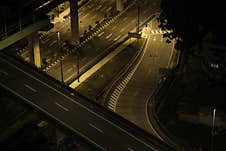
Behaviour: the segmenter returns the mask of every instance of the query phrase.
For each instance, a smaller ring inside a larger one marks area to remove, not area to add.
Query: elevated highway
[[[20,60],[11,57],[1,52],[0,57],[0,86],[9,91],[23,100],[34,108],[50,117],[77,134],[81,136],[102,150],[115,151],[151,151],[155,150],[162,151],[173,151],[173,149],[164,143],[128,121],[90,100],[50,77],[38,69],[31,66]]]

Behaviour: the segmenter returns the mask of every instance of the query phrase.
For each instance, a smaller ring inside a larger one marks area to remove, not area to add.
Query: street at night
[[[225,151],[226,127],[226,41],[226,13],[223,2],[206,2],[170,0],[41,0],[6,0],[1,2],[0,9],[0,142],[0,150],[5,151],[27,150],[32,151]]]

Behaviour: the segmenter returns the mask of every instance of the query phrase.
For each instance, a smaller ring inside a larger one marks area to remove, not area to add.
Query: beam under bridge
[[[20,40],[43,28],[51,25],[50,21],[48,20],[50,19],[46,19],[38,21],[33,24],[30,25],[18,32],[11,35],[4,39],[5,40],[0,41],[0,51],[15,43]]]

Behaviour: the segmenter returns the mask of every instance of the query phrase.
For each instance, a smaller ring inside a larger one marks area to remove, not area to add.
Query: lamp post
[[[79,53],[77,49],[77,78],[78,82],[80,82],[79,77]]]
[[[64,83],[63,72],[62,58],[60,58],[60,62],[61,74],[61,82]],[[58,30],[57,34],[58,44],[60,51],[61,52],[62,51],[60,37],[60,33]]]
[[[214,142],[215,128],[215,120],[216,114],[216,110],[214,107],[213,112],[213,116],[212,125],[211,138],[211,151],[215,150],[214,149]]]
[[[137,2],[137,11],[138,15],[137,22],[137,32],[139,35],[139,31],[140,29],[139,30],[140,18],[140,5],[138,1]]]

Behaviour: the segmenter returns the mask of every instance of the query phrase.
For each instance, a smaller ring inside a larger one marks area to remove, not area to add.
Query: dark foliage
[[[176,45],[178,49],[189,48],[197,44],[209,33],[214,33],[215,37],[217,37],[216,41],[222,43],[226,43],[224,38],[226,34],[226,11],[224,1],[206,1],[200,0],[202,1],[192,0],[162,0],[161,5],[162,12],[159,18],[160,26],[163,30],[172,30],[173,32],[164,36],[168,38],[168,40],[177,39],[178,43]]]

